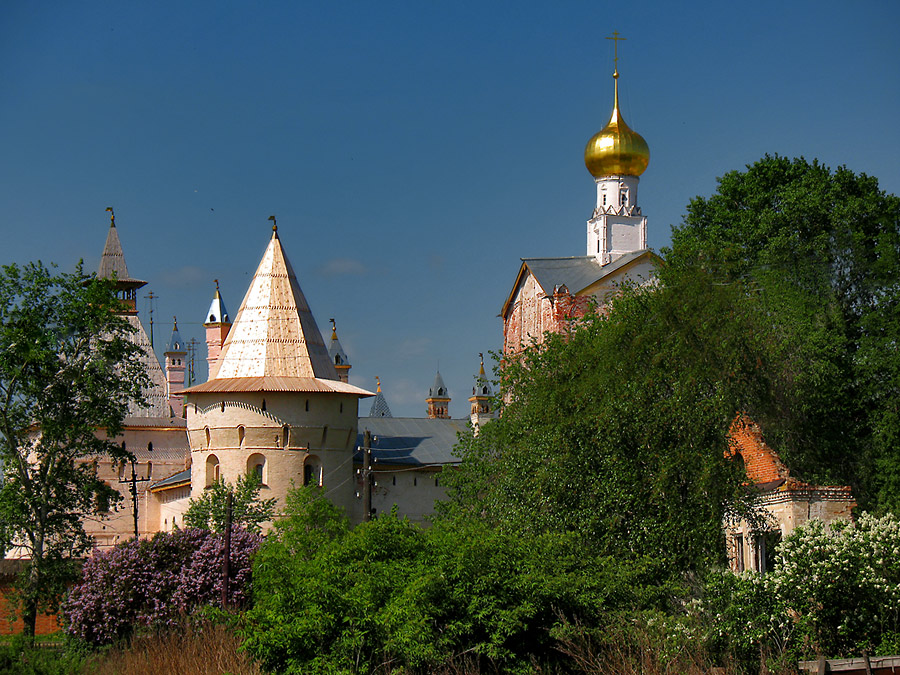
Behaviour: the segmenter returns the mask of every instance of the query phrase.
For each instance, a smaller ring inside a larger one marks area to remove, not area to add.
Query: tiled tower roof
[[[393,416],[386,400],[382,392],[379,378],[376,378],[377,387],[377,391],[369,413],[369,417],[386,417],[391,418]]]
[[[206,391],[327,391],[372,396],[371,392],[339,381],[320,332],[293,270],[284,252],[276,230],[273,226],[273,234],[222,348],[222,352],[208,382],[188,389],[188,393]]]
[[[105,279],[111,279],[115,277],[118,282],[130,282],[129,285],[144,286],[146,282],[131,278],[129,275],[122,247],[117,232],[114,215],[111,215],[111,222],[98,270],[97,277]],[[106,210],[112,213],[111,207]]]
[[[284,252],[276,229],[272,237],[245,296],[224,345],[215,379],[243,377],[299,377],[337,380],[337,374],[327,352],[323,339],[293,270]]]

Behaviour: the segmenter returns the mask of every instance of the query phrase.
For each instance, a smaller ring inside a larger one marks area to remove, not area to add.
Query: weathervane
[[[276,217],[272,214],[268,219],[268,220],[273,222],[273,227],[272,225],[273,232],[277,232],[277,228]]]
[[[115,228],[115,218],[114,214],[113,207],[109,206],[105,210],[110,213],[111,222],[111,226]]]

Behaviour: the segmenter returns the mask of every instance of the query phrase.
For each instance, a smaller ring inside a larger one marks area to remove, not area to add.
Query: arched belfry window
[[[239,447],[243,448],[245,439],[245,427],[241,425],[237,427],[238,435],[238,443]]]

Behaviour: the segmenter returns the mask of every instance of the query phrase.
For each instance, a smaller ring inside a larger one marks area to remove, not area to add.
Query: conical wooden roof
[[[255,391],[329,393],[351,394],[362,397],[373,396],[372,392],[340,381],[329,356],[322,337],[292,268],[283,250],[277,231],[274,227],[273,234],[222,348],[222,353],[208,381],[184,390],[184,394],[219,392],[248,392]]]
[[[210,379],[253,377],[274,377],[339,379],[330,359],[323,339],[275,230],[241,305],[233,325],[226,338],[216,372]]]
[[[99,266],[97,276],[103,279],[116,279],[120,285],[137,286],[144,286],[146,282],[131,278],[129,275],[122,247],[117,233],[117,229],[114,222],[110,226]]]

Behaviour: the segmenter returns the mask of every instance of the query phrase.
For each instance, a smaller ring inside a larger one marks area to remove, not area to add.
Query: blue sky
[[[499,348],[502,332],[498,313],[523,257],[582,255],[595,187],[583,164],[583,145],[606,123],[612,106],[612,43],[602,38],[619,30],[622,108],[625,118],[651,146],[651,164],[641,180],[640,205],[649,219],[649,245],[663,248],[692,196],[714,192],[716,177],[771,153],[812,158],[875,176],[887,192],[900,193],[900,51],[897,46],[900,2],[568,2],[561,3],[285,2],[92,2],[46,3],[6,0],[0,6],[0,224],[4,236],[0,262],[52,261],[70,269],[79,257],[94,270],[107,233],[106,206],[113,206],[130,271],[156,293],[154,329],[157,346],[164,344],[176,314],[182,337],[204,339],[201,323],[217,279],[234,316],[270,235],[269,215],[276,214],[281,237],[323,334],[333,316],[353,365],[351,382],[372,388],[377,374],[395,415],[419,416],[438,365],[453,397],[451,414],[464,416],[479,353]],[[148,300],[138,303],[146,325]]]

